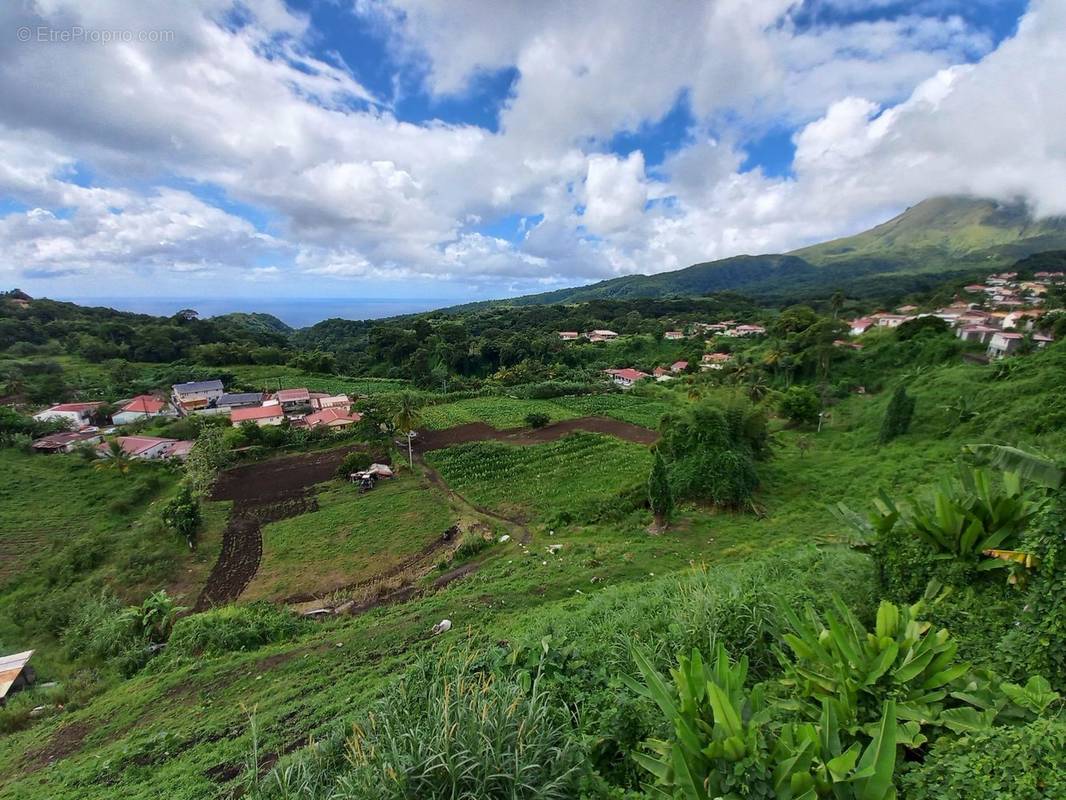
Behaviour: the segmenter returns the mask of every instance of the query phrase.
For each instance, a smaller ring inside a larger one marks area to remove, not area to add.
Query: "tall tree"
[[[673,495],[670,487],[665,463],[660,451],[656,449],[653,463],[648,482],[649,501],[654,519],[654,529],[659,533],[668,527],[674,508]]]

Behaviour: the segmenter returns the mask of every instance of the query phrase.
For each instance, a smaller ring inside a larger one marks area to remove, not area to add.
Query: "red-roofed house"
[[[164,455],[165,458],[172,458],[184,461],[195,444],[195,442],[187,440],[180,440],[175,442],[169,447]]]
[[[247,421],[253,422],[260,426],[275,425],[281,424],[285,418],[284,413],[280,405],[267,405],[250,408],[234,408],[229,415],[234,428]]]
[[[670,371],[676,374],[684,371],[688,366],[688,362],[681,360],[673,363],[670,367]]]
[[[102,439],[101,434],[93,429],[82,432],[63,432],[51,434],[35,440],[32,444],[33,451],[47,453],[71,452],[76,448],[82,445],[89,445],[98,444]]]
[[[987,355],[992,358],[999,358],[1014,352],[1022,343],[1025,336],[1021,333],[1013,333],[1000,331],[996,331],[991,337],[987,351]]]
[[[82,402],[80,403],[66,403],[55,405],[34,415],[34,419],[38,421],[46,421],[63,420],[69,422],[75,427],[81,427],[89,424],[93,412],[104,403],[100,402]]]
[[[706,370],[720,370],[724,369],[725,364],[731,360],[731,354],[716,352],[703,355],[701,361],[701,369]]]
[[[956,333],[957,337],[965,341],[975,341],[985,343],[1000,329],[984,324],[973,324],[960,327]]]
[[[287,410],[304,405],[309,405],[311,401],[311,396],[309,390],[305,388],[299,388],[295,389],[283,389],[278,391],[275,398],[282,407]]]
[[[628,388],[641,380],[651,377],[647,373],[631,368],[623,369],[608,369],[604,371],[610,375],[614,383],[624,388]]]
[[[142,419],[158,416],[173,416],[175,413],[168,402],[151,395],[140,395],[131,400],[112,416],[112,421],[117,425],[127,424]]]
[[[850,326],[850,334],[856,336],[861,335],[874,326],[875,323],[873,319],[866,317],[861,317],[851,321]]]
[[[324,426],[331,428],[341,428],[357,423],[362,419],[362,415],[357,412],[352,413],[342,408],[327,408],[315,412],[303,418],[308,427],[314,428]]]
[[[133,458],[148,460],[162,458],[166,456],[171,446],[177,443],[175,439],[142,436],[119,436],[114,439],[126,454]],[[106,453],[110,447],[109,442],[104,442],[97,446],[97,450],[102,454]]]
[[[558,334],[559,338],[564,341],[574,341],[580,338],[579,332],[575,331],[559,331]]]

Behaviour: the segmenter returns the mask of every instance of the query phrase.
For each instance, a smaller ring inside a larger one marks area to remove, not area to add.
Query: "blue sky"
[[[125,33],[127,41],[58,43],[34,40],[0,44],[0,201],[0,283],[55,296],[429,297],[445,302],[534,291],[637,272],[657,272],[738,253],[783,251],[860,229],[932,194],[957,193],[1028,199],[1037,213],[1062,213],[1060,104],[1054,96],[1066,24],[1061,4],[1050,0],[712,0],[659,10],[642,2],[539,3],[414,0],[207,0],[195,6],[125,2],[84,5],[61,0],[43,10],[14,3],[0,12],[5,30],[79,27]]]

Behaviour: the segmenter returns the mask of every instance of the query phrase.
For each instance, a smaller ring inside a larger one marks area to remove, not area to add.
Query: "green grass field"
[[[518,643],[555,654],[575,641],[600,648],[613,677],[631,666],[627,649],[630,635],[665,660],[683,646],[705,646],[713,639],[713,607],[701,607],[716,579],[731,591],[737,572],[776,552],[841,551],[826,544],[845,534],[826,506],[841,499],[861,511],[881,487],[900,499],[923,490],[951,470],[963,443],[1014,440],[1058,456],[1065,445],[1066,352],[1058,350],[1021,359],[1013,378],[996,382],[984,366],[952,365],[927,371],[909,380],[917,412],[911,432],[886,446],[877,445],[877,433],[889,393],[848,397],[832,407],[824,431],[778,430],[773,459],[761,465],[760,515],[718,512],[685,504],[665,534],[648,536],[649,512],[640,508],[594,523],[558,522],[559,512],[612,497],[647,480],[648,449],[583,432],[544,445],[516,446],[487,441],[430,452],[426,459],[455,490],[474,503],[529,519],[532,540],[494,544],[478,557],[477,569],[463,579],[406,603],[378,608],[364,615],[321,623],[294,641],[213,657],[158,661],[91,701],[11,735],[0,735],[0,799],[121,798],[136,800],[183,800],[225,796],[238,784],[219,777],[239,775],[252,745],[250,714],[254,713],[260,752],[272,756],[336,730],[347,730],[369,700],[389,690],[394,677],[421,654],[441,660],[466,647],[482,657]],[[347,486],[330,485],[319,494],[320,511],[267,526],[262,596],[276,596],[339,572],[363,574],[372,569],[362,556],[375,548],[373,570],[401,554],[424,526],[432,533],[452,519],[449,501],[414,475],[352,500]],[[117,477],[0,450],[0,465],[10,477],[29,467],[33,477],[10,489],[0,483],[0,504],[19,515],[0,531],[5,536],[34,523],[34,512],[55,514],[53,538],[70,529],[98,536],[117,527],[137,531],[150,497],[123,511],[107,505],[123,490]],[[504,398],[478,398],[477,414],[512,421],[522,407]],[[0,616],[13,620],[35,597],[0,593]],[[947,407],[961,394],[970,397],[979,416],[956,425]],[[844,551],[838,561],[856,581],[868,579],[866,556]],[[783,581],[819,580],[822,593],[849,587],[833,573],[783,577]],[[575,416],[590,413],[582,404],[598,398],[547,401]],[[626,395],[614,413],[621,414],[661,401]],[[429,638],[428,628],[444,617],[454,622],[447,637]],[[67,676],[46,657],[40,667],[42,680]],[[21,650],[18,630],[0,629],[4,646]],[[603,689],[622,705],[630,695],[616,682]],[[431,409],[458,416],[464,401]],[[109,560],[99,574],[119,576]],[[211,507],[213,526],[226,509]],[[762,613],[773,614],[771,597]]]
[[[652,429],[657,429],[662,418],[676,407],[666,399],[650,398],[626,393],[618,394],[583,395],[557,398],[554,403],[580,416],[604,416]]]
[[[660,419],[674,407],[669,400],[626,394],[598,394],[560,397],[548,400],[526,400],[507,397],[480,397],[424,407],[422,411],[423,427],[430,429],[444,429],[472,422],[484,422],[498,429],[524,427],[526,415],[533,413],[545,414],[553,422],[585,416],[605,416],[649,428],[657,428]]]
[[[279,600],[292,595],[322,595],[342,586],[366,581],[389,571],[437,540],[455,521],[443,495],[430,485],[409,475],[381,482],[371,491],[362,495],[355,486],[337,481],[315,495],[320,508],[316,511],[266,525],[263,530],[264,547],[262,561],[256,577],[242,596],[241,601],[260,599]]]
[[[554,513],[576,510],[589,501],[609,500],[620,492],[644,481],[651,462],[648,448],[597,434],[577,432],[551,443],[529,446],[518,446],[492,442],[471,443],[430,452],[426,459],[440,473],[447,483],[474,503],[526,519],[542,519]]]

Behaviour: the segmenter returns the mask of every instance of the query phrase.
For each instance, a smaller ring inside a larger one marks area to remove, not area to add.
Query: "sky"
[[[742,253],[780,252],[862,230],[931,195],[958,194],[1027,201],[1038,216],[1066,214],[1066,3],[1061,0],[534,0],[186,0],[15,0],[0,4],[0,286],[55,297],[419,298],[443,304],[572,286],[632,273],[654,273]]]

